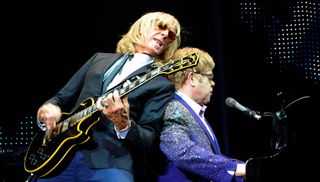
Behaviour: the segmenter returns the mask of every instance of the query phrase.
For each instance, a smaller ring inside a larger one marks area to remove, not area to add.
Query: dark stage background
[[[2,60],[1,73],[2,116],[0,120],[0,152],[1,164],[0,181],[23,181],[27,176],[23,169],[23,156],[36,130],[35,118],[38,107],[47,99],[58,91],[81,65],[85,63],[95,52],[114,52],[118,39],[128,30],[130,25],[143,14],[150,11],[164,11],[172,14],[178,19],[184,28],[182,46],[194,46],[205,50],[213,56],[216,62],[215,75],[215,91],[206,114],[211,123],[225,154],[245,161],[250,158],[255,158],[272,155],[285,143],[289,146],[272,165],[273,171],[268,168],[270,181],[276,181],[272,174],[284,174],[279,179],[288,179],[288,176],[303,177],[309,169],[305,164],[306,156],[313,158],[315,142],[317,142],[315,124],[319,120],[318,113],[320,70],[319,61],[320,3],[315,0],[300,1],[296,0],[233,0],[229,1],[215,0],[199,0],[194,2],[173,0],[157,0],[116,1],[95,1],[86,2],[62,2],[58,1],[30,2],[8,2],[1,6],[1,50]],[[256,120],[247,116],[235,109],[226,106],[225,101],[226,97],[232,97],[245,106],[269,115]],[[279,114],[276,120],[269,114]]]

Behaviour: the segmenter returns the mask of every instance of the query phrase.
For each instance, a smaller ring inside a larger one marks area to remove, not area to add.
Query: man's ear
[[[196,86],[196,82],[194,78],[194,74],[195,73],[191,72],[189,73],[188,74],[188,78],[187,79],[189,83],[192,87]]]

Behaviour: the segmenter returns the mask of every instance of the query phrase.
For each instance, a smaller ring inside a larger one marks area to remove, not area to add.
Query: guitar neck
[[[117,86],[109,90],[100,97],[105,98],[109,95],[108,94],[112,93],[116,90],[120,91],[119,92],[120,97],[124,97],[125,96],[132,91],[157,76],[161,74],[163,74],[167,75],[187,68],[196,66],[197,65],[199,60],[199,57],[198,53],[193,53],[191,54],[176,60],[172,60],[167,62],[168,63],[160,67],[157,67],[139,78],[137,75],[135,80],[128,80],[131,82],[123,82],[121,83]],[[91,97],[90,99],[92,100],[89,102],[93,104],[90,106],[68,118],[58,123],[57,126],[59,129],[59,131],[64,131],[68,129],[69,127],[74,126],[83,118],[98,111],[95,101]],[[123,83],[127,83],[128,84],[123,84]]]
[[[112,93],[116,90],[120,91],[119,92],[120,97],[123,97],[129,93],[142,85],[160,74],[159,70],[161,69],[159,68],[157,68],[140,77],[137,76],[135,80],[129,83],[124,85],[124,84],[120,85],[119,86],[107,91],[107,92],[102,95],[103,99],[104,98],[108,96],[108,94]]]
[[[150,80],[159,75],[159,72],[160,68],[156,68],[151,71],[128,84],[124,85],[121,85],[110,90],[101,96],[104,98],[110,93],[112,93],[116,90],[118,90],[121,98],[122,97],[123,97],[135,89],[139,87]],[[97,111],[96,103],[92,105],[77,113],[63,121],[56,125],[59,127],[62,132],[67,130],[68,128],[73,126],[77,124],[83,117],[94,113]]]

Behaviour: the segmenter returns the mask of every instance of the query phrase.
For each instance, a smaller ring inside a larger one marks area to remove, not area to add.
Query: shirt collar
[[[199,116],[204,117],[204,115],[203,115],[207,107],[206,105],[202,105],[202,106],[197,103],[189,97],[183,93],[177,90],[176,93],[178,95],[191,107],[193,111],[199,115]]]
[[[146,54],[140,53],[135,53],[134,55],[133,53],[133,58],[130,60],[133,61],[136,66],[139,67],[139,65],[142,66],[149,64],[153,62],[153,58]]]

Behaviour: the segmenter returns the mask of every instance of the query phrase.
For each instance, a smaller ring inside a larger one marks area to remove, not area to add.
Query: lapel
[[[98,65],[98,68],[104,68],[102,69],[101,70],[100,84],[101,86],[101,93],[104,93],[104,76],[107,70],[111,68],[114,63],[122,56],[123,56],[123,54],[113,53],[103,53],[101,57],[95,58],[98,60],[102,59],[105,61],[100,61],[102,62]]]
[[[221,154],[221,153],[218,142],[217,143],[217,138],[215,136],[213,131],[211,130],[212,135],[213,133],[213,139],[211,136],[208,130],[205,126],[201,119],[198,116],[192,109],[181,97],[176,94],[174,94],[174,98],[184,105],[189,111],[192,115],[194,119],[195,119],[205,132],[210,141],[211,144],[216,154]],[[210,129],[212,128],[208,125]]]
[[[109,76],[105,76],[107,77],[102,80],[104,80],[103,85],[103,92],[106,92],[109,85],[113,80],[116,74],[118,74],[120,70],[121,70],[123,66],[126,62],[131,56],[127,54],[125,54],[125,55],[113,63],[113,64],[118,63],[108,75]],[[107,68],[109,69],[112,67]]]
[[[133,72],[133,73],[129,75],[121,82],[116,85],[108,90],[107,92],[104,92],[104,95],[108,93],[114,89],[116,89],[120,86],[124,84],[125,81],[133,79],[136,76],[140,75],[144,74],[143,75],[149,72],[150,69],[151,71],[151,65],[153,64],[149,64],[147,65],[146,65]]]

